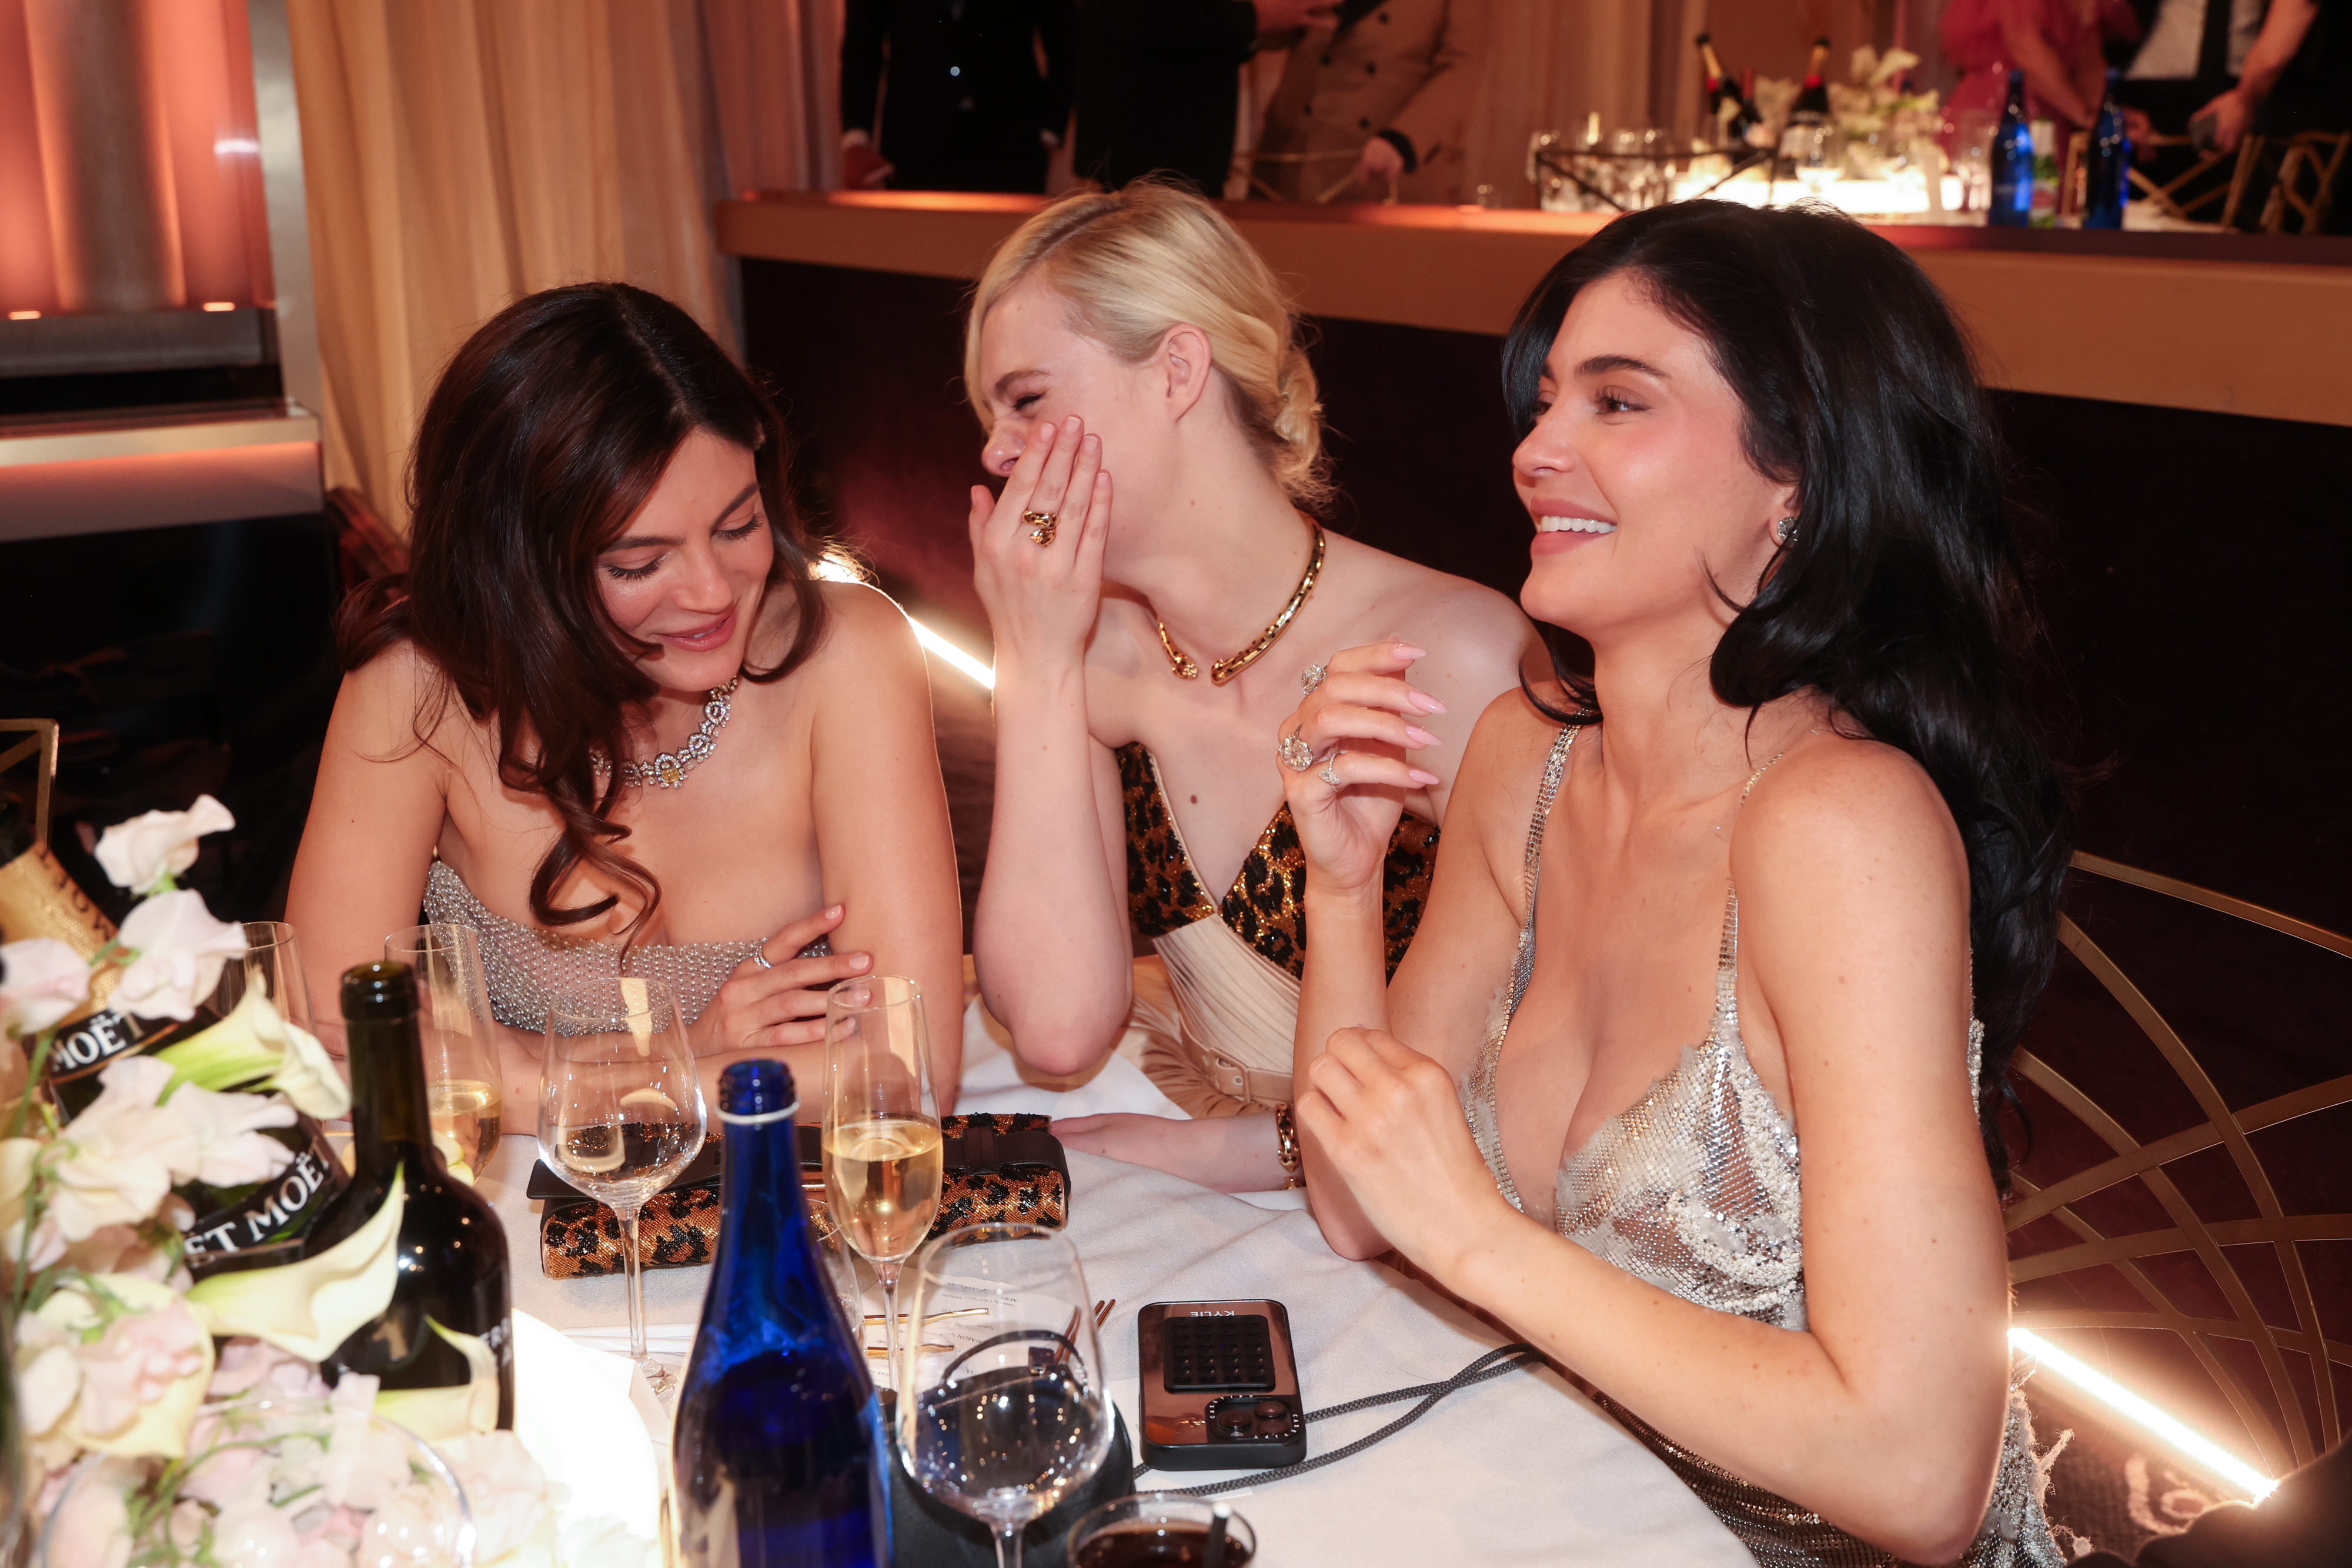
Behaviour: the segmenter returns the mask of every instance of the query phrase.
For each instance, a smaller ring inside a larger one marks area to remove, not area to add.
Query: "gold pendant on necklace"
[[[1325,559],[1326,541],[1323,531],[1316,526],[1310,559],[1303,575],[1286,606],[1253,642],[1233,656],[1213,662],[1210,672],[1213,685],[1223,686],[1252,665],[1277,642],[1307,598],[1318,579]],[[1163,622],[1154,620],[1172,673],[1179,679],[1196,680],[1201,673],[1196,660],[1174,644]]]

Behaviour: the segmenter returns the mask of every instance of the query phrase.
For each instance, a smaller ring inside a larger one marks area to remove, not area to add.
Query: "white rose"
[[[234,828],[235,819],[218,800],[207,794],[200,797],[185,812],[152,811],[105,830],[96,848],[95,857],[115,884],[142,892],[190,868],[197,855],[195,841],[204,835]]]
[[[68,945],[56,938],[37,937],[0,945],[0,1035],[31,1036],[58,1024],[89,998],[89,963]]]
[[[226,958],[241,956],[248,949],[242,925],[214,919],[198,893],[179,889],[152,897],[136,907],[123,923],[117,941],[137,955],[122,972],[112,999],[126,1011],[143,1019],[168,1018],[184,1022],[193,1018],[195,1003],[211,996]]]

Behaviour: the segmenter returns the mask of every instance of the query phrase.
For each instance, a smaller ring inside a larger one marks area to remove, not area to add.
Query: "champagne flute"
[[[404,928],[385,936],[386,959],[411,967],[419,987],[419,1030],[423,1051],[428,1110],[436,1143],[456,1173],[469,1181],[487,1166],[501,1131],[502,1089],[486,983],[476,931],[462,924],[435,924]]]
[[[844,980],[828,991],[826,1008],[827,1091],[823,1121],[823,1164],[830,1218],[854,1250],[873,1266],[883,1291],[886,1383],[895,1376],[898,1339],[897,1287],[902,1264],[926,1237],[938,1210],[943,1174],[942,1135],[929,1074],[927,1029],[920,988],[908,978],[877,976]]]
[[[618,975],[562,990],[550,1005],[537,1127],[542,1155],[550,1168],[583,1193],[613,1208],[622,1228],[631,1356],[656,1395],[667,1395],[675,1384],[672,1373],[650,1357],[646,1349],[638,1219],[644,1202],[667,1186],[696,1157],[705,1138],[707,1116],[696,1061],[672,988],[659,981]]]
[[[1020,1568],[1023,1530],[1098,1470],[1111,1441],[1114,1421],[1093,1313],[1076,1249],[1063,1234],[1027,1224],[968,1226],[933,1240],[917,1260],[909,1309],[909,1348],[902,1361],[894,1427],[908,1474],[930,1495],[989,1525],[994,1533],[998,1568]]]

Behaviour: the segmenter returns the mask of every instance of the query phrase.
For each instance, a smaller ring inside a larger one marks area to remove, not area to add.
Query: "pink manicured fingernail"
[[[845,905],[836,904],[825,909],[825,916],[829,918],[837,917],[844,913]]]
[[[1415,783],[1423,787],[1432,787],[1441,782],[1440,777],[1424,769],[1413,768],[1409,770],[1409,778]]]
[[[1394,656],[1401,659],[1414,660],[1426,656],[1426,650],[1407,643],[1398,642],[1393,646]]]
[[[1415,689],[1412,693],[1412,699],[1416,706],[1425,714],[1443,714],[1449,711],[1446,706],[1432,695]]]
[[[861,969],[870,967],[871,961],[870,956],[861,953],[850,955],[847,960],[852,967]]]
[[[1409,724],[1405,729],[1406,736],[1416,747],[1426,747],[1439,744],[1438,737],[1420,727]]]

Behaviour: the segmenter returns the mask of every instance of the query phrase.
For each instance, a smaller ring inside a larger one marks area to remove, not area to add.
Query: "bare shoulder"
[[[1879,741],[1841,736],[1825,728],[1820,737],[1794,749],[1759,780],[1739,817],[1731,849],[1734,880],[1745,889],[1753,878],[1769,882],[1829,877],[1867,883],[1957,876],[1966,883],[1966,852],[1950,811],[1926,768],[1906,752]]]
[[[1507,670],[1514,682],[1527,651],[1538,642],[1533,625],[1514,600],[1480,583],[1393,557],[1385,557],[1391,580],[1381,606],[1398,622],[1397,631],[1421,641],[1433,653],[1467,669]]]
[[[331,727],[347,745],[374,760],[390,761],[419,750],[446,749],[452,727],[467,725],[467,716],[442,667],[411,642],[403,639],[343,677]]]
[[[1448,830],[1478,831],[1500,824],[1518,832],[1532,812],[1545,765],[1562,728],[1559,721],[1541,712],[1527,690],[1516,685],[1490,700],[1480,715],[1465,746],[1459,777],[1449,805]],[[1566,703],[1565,693],[1538,688],[1537,696],[1557,707]]]
[[[824,632],[805,667],[824,672],[827,685],[845,682],[862,687],[873,680],[926,679],[922,653],[908,620],[898,605],[881,591],[863,583],[825,580],[818,584],[825,616]]]

